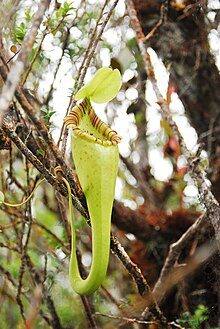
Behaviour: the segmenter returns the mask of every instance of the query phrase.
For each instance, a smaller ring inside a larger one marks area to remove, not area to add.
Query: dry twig
[[[145,43],[139,36],[142,29],[135,9],[132,0],[127,1],[127,5],[133,29],[136,33],[138,45],[144,62],[146,73],[150,82],[151,82],[160,107],[160,112],[163,119],[167,121],[173,132],[176,136],[179,142],[181,149],[182,153],[185,157],[187,161],[189,173],[193,179],[195,184],[198,188],[199,194],[199,198],[201,203],[207,211],[207,216],[208,220],[212,223],[215,233],[215,237],[220,249],[220,208],[218,202],[215,198],[207,184],[205,180],[205,173],[199,162],[200,162],[198,155],[191,153],[187,148],[184,139],[180,133],[177,125],[174,121],[170,112],[169,107],[167,101],[163,97],[158,87],[157,81],[154,73],[154,69]]]
[[[0,114],[2,118],[3,113],[7,110],[13,97],[18,83],[26,65],[27,59],[29,54],[32,49],[40,25],[46,10],[50,3],[50,0],[41,0],[37,11],[31,28],[29,32],[25,38],[22,45],[22,49],[19,54],[17,59],[13,65],[7,77],[7,79],[0,96]]]
[[[166,281],[167,276],[170,272],[184,247],[186,242],[191,239],[196,230],[200,229],[204,224],[206,218],[210,221],[213,227],[218,248],[220,249],[220,208],[218,203],[207,184],[205,180],[205,173],[199,162],[200,160],[197,154],[192,154],[187,148],[184,140],[179,131],[178,127],[174,121],[170,112],[167,101],[163,97],[158,87],[157,81],[154,73],[154,69],[149,55],[147,51],[147,47],[143,35],[141,26],[132,0],[128,0],[127,5],[128,11],[131,19],[131,23],[133,28],[136,33],[137,41],[144,63],[146,73],[150,82],[151,82],[160,107],[160,112],[163,119],[167,121],[172,130],[179,142],[181,150],[187,161],[189,173],[193,179],[198,189],[200,202],[206,210],[206,212],[180,239],[177,243],[171,246],[169,255],[165,262],[161,275],[154,289],[154,295],[157,300],[162,298],[167,290],[161,292],[160,290],[165,288],[167,282]],[[147,306],[142,316],[145,318],[149,309]],[[212,254],[211,252],[208,257]]]

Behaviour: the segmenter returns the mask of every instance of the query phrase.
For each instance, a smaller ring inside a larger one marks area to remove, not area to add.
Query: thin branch
[[[25,262],[26,264],[25,258],[27,251],[30,238],[32,226],[32,216],[30,204],[30,200],[27,204],[27,208],[28,222],[26,219],[26,221],[22,223],[21,246],[20,245],[21,250],[21,263],[19,271],[18,284],[17,291],[16,300],[19,306],[21,315],[25,323],[26,319],[26,318],[24,314],[24,308],[23,303],[21,299],[21,294],[23,282],[23,278],[25,271]],[[26,166],[27,186],[28,186],[27,193],[29,193],[30,187],[30,181],[28,163],[28,159],[26,158]],[[25,235],[25,240],[24,238]]]
[[[154,91],[157,98],[157,102],[160,107],[160,112],[163,119],[168,123],[179,142],[182,153],[185,157],[188,165],[188,171],[198,189],[200,202],[206,210],[206,214],[203,218],[209,219],[214,229],[218,249],[220,250],[220,209],[218,201],[215,198],[207,184],[205,178],[205,173],[200,164],[200,159],[199,154],[192,154],[187,148],[184,139],[180,133],[177,125],[174,121],[170,112],[167,101],[163,97],[158,87],[157,80],[155,76],[154,70],[149,53],[147,51],[147,47],[144,41],[142,29],[132,0],[127,0],[127,7],[131,20],[131,24],[136,34],[137,41],[143,60],[145,69],[148,79],[151,83]],[[171,251],[171,255],[169,255],[166,261],[157,286],[155,288],[156,296],[154,295],[157,301],[156,295],[159,299],[161,293],[162,296],[167,290],[168,281],[164,279],[167,278],[167,273],[173,267],[173,263],[176,257],[178,258],[179,253],[178,246],[177,250]],[[179,280],[174,272],[174,276],[169,276],[169,288],[180,281]],[[199,264],[210,256],[213,252],[211,250],[209,254],[201,253],[201,257],[205,258],[200,260]],[[142,315],[144,319],[147,317],[149,310],[148,304]],[[158,292],[162,287],[166,287],[166,290],[162,292]],[[202,220],[199,220],[199,225],[202,225],[206,221]],[[189,271],[191,271],[197,267],[192,266]],[[188,272],[186,270],[183,276],[186,276]],[[185,237],[181,239],[184,241]],[[196,262],[196,263],[198,267],[198,262]],[[162,278],[164,282],[161,282]]]
[[[45,32],[42,37],[37,50],[27,70],[27,72],[26,72],[22,82],[21,83],[20,87],[23,87],[26,82],[29,75],[37,58],[38,57],[42,47],[43,42],[46,36]]]
[[[199,234],[201,230],[204,226],[207,221],[207,215],[203,213],[195,222],[180,238],[180,239],[171,245],[170,246],[169,252],[167,257],[164,263],[164,265],[161,271],[160,276],[153,290],[153,292],[154,296],[158,303],[160,303],[167,291],[166,287],[166,283],[167,279],[172,271],[180,255],[183,250],[187,245],[195,236]]]
[[[55,176],[53,176],[50,172],[41,162],[27,147],[18,136],[17,136],[8,120],[5,119],[2,126],[6,134],[15,144],[18,148],[24,155],[39,171],[46,179],[49,183],[57,189],[62,195],[67,196],[67,192],[66,188],[62,182],[57,180]],[[82,213],[86,215],[85,211],[80,202],[75,196],[72,196],[74,206]]]
[[[21,88],[25,84],[30,73],[32,69],[34,64],[40,53],[42,48],[42,45],[46,36],[51,33],[53,33],[58,30],[60,26],[63,22],[65,18],[65,16],[63,16],[58,25],[53,29],[48,31],[49,26],[47,21],[46,27],[43,33],[43,35],[40,42],[37,50],[31,62],[20,86]],[[66,44],[67,40],[64,39],[64,44]],[[62,60],[63,54],[62,53],[61,59],[58,61]],[[54,74],[55,78],[57,73]],[[60,62],[58,65],[59,68],[60,64]],[[63,50],[64,52],[64,48],[62,46]],[[47,99],[49,100],[48,96]],[[52,91],[48,92],[51,93],[51,92]],[[47,102],[46,103],[47,105]]]
[[[199,198],[201,203],[207,211],[207,216],[208,220],[212,223],[215,233],[215,237],[220,250],[220,209],[218,201],[215,198],[210,189],[207,185],[205,178],[205,173],[199,162],[200,162],[199,155],[192,154],[188,149],[182,136],[180,133],[177,125],[174,121],[170,112],[169,107],[167,101],[163,97],[158,87],[157,81],[154,72],[154,70],[149,53],[147,52],[147,48],[145,43],[140,35],[140,31],[142,31],[142,29],[132,0],[127,0],[127,6],[130,17],[132,26],[136,34],[138,45],[143,59],[144,65],[148,79],[152,83],[153,89],[157,98],[157,102],[160,107],[160,112],[163,119],[167,121],[173,132],[178,139],[181,149],[182,153],[185,157],[187,161],[188,165],[189,174],[193,179],[198,189],[199,193]]]
[[[17,285],[9,271],[7,270],[0,264],[0,272],[2,272],[10,283],[11,282],[12,286],[13,284],[13,287],[17,288]],[[42,310],[40,310],[39,313],[40,315],[47,323],[49,325],[51,324],[51,320],[46,316]],[[28,295],[23,291],[21,291],[22,294],[30,304],[32,304],[30,299]]]
[[[105,314],[97,312],[95,314],[100,316],[107,317],[111,319],[115,319],[123,321],[127,323],[131,323],[146,324],[157,324],[155,325],[159,324],[155,321],[148,321],[140,320],[133,318],[124,317],[116,316],[108,314]]]
[[[60,67],[62,63],[64,55],[65,55],[65,51],[68,45],[68,42],[70,34],[70,29],[68,29],[65,32],[64,38],[62,46],[62,52],[61,57],[60,57],[54,73],[53,76],[53,80],[51,84],[50,89],[47,95],[46,99],[44,103],[46,105],[48,105],[54,90],[55,80],[56,82],[58,72],[59,72]],[[59,144],[58,145],[59,147]]]
[[[160,9],[160,18],[159,20],[152,30],[145,36],[144,37],[143,41],[145,42],[147,41],[154,36],[157,31],[161,26],[162,25],[163,25],[165,21],[166,23],[167,17],[168,8],[169,4],[169,0],[163,0]]]
[[[53,301],[48,291],[43,284],[43,296],[48,309],[52,317],[51,324],[52,328],[55,329],[64,329],[62,325],[58,315]]]
[[[111,292],[102,285],[101,288],[101,292],[104,297],[108,299],[111,303],[117,307],[118,311],[125,316],[128,316],[129,311],[126,310],[126,308],[121,307],[121,302],[120,302],[113,296]]]
[[[148,307],[149,307],[150,311],[156,319],[160,320],[162,324],[164,323],[165,325],[166,321],[151,291],[151,289],[147,282],[143,276],[140,269],[137,266],[137,265],[132,262],[130,258],[127,254],[124,249],[112,234],[111,236],[111,250],[123,263],[123,264],[126,268],[132,277],[135,281],[139,290],[139,292],[143,297],[143,294],[146,298]]]
[[[89,328],[94,329],[98,329],[91,307],[89,298],[86,296],[81,296],[81,298],[84,308],[87,320],[89,327]]]
[[[0,113],[1,119],[3,114],[8,108],[11,101],[14,95],[16,88],[27,62],[28,56],[32,48],[35,41],[36,36],[42,20],[46,10],[50,3],[50,0],[41,0],[37,11],[31,28],[29,32],[25,38],[22,45],[22,49],[18,56],[9,73],[5,84],[3,88],[2,93],[0,96]]]
[[[38,116],[35,110],[31,104],[29,103],[27,99],[23,93],[17,90],[15,94],[18,100],[22,107],[41,135],[46,143],[48,147],[54,156],[56,160],[58,165],[60,165],[71,186],[78,197],[83,195],[82,194],[74,178],[73,177],[73,172],[71,168],[67,165],[61,153],[53,139],[49,133],[47,128],[44,123]]]
[[[85,52],[83,60],[81,65],[79,69],[77,79],[78,83],[77,87],[76,92],[81,88],[85,77],[86,72],[90,63],[92,56],[89,61],[89,57],[92,51],[93,55],[103,32],[108,21],[111,16],[114,9],[117,4],[118,1],[116,1],[116,4],[113,4],[110,15],[109,15],[102,24],[102,27],[104,23],[104,27],[102,30],[101,35],[99,32],[98,36],[96,35],[100,21],[103,16],[103,13],[106,6],[109,0],[106,0],[104,4],[103,5],[98,18],[96,22],[96,25],[91,35],[89,43]]]
[[[192,274],[192,272],[196,271],[197,270],[199,266],[205,262],[218,251],[217,245],[215,242],[209,243],[209,242],[200,247],[194,255],[193,257],[188,257],[188,259],[186,259],[185,263],[181,265],[176,264],[169,273],[170,274],[162,279],[164,280],[160,288],[165,290],[162,292],[160,296],[159,296],[160,292],[158,292],[158,288],[157,287],[157,292],[159,297],[161,297],[166,294],[174,287],[179,283],[183,281],[186,277]],[[150,311],[148,306],[147,306],[142,314],[142,318],[147,318],[148,312]],[[176,251],[178,254],[178,245],[177,248],[174,244],[174,250],[176,247]],[[174,260],[170,258],[171,263]]]
[[[26,254],[26,264],[37,285],[42,285],[43,299],[45,303],[46,304],[51,316],[50,324],[53,329],[63,329],[53,301],[48,290],[47,289],[44,284],[45,279],[44,276],[44,272],[37,271],[37,270],[34,266],[28,254]]]
[[[77,79],[78,83],[76,91],[80,89],[91,61],[94,55],[97,46],[99,41],[101,40],[101,37],[110,18],[119,0],[115,0],[102,24],[98,33],[95,38],[95,35],[105,7],[108,1],[105,1],[100,14],[97,21],[96,26],[92,35],[92,37],[90,41],[91,42],[91,46],[87,48],[82,64],[79,70],[79,75],[78,73]],[[63,124],[58,142],[59,145],[63,135],[62,152],[63,156],[65,154],[66,144],[66,143],[68,136],[68,130],[64,128],[64,124]],[[67,115],[70,109],[74,104],[73,97],[71,97],[70,100],[66,113],[66,115]]]
[[[74,207],[87,219],[88,224],[90,224],[88,211],[86,205],[84,196],[77,183],[74,177],[72,169],[67,165],[62,155],[54,141],[50,135],[47,128],[42,120],[38,116],[32,105],[31,105],[22,91],[17,89],[15,95],[20,104],[27,115],[33,123],[43,138],[51,152],[52,152],[57,162],[61,167],[72,188],[75,195],[72,195],[73,203]],[[63,183],[53,176],[50,172],[32,152],[27,147],[16,134],[13,129],[11,121],[5,118],[2,127],[5,133],[16,145],[25,156],[39,171],[56,190],[66,197],[67,195],[67,191]],[[115,237],[111,234],[111,248],[134,279],[141,294],[149,290],[148,286],[145,287],[146,283],[140,270],[136,264],[132,263],[129,257]],[[150,300],[150,304],[153,304],[152,309],[152,313],[159,314],[158,318],[162,317],[154,302]],[[0,66],[0,73],[5,81],[7,75],[5,66]],[[112,13],[111,11],[103,24],[100,34],[102,33]],[[111,9],[113,10],[119,0],[116,0]]]
[[[67,191],[64,185],[57,178],[53,176],[47,168],[45,168],[38,158],[33,154],[15,133],[10,122],[5,119],[3,123],[2,127],[6,134],[15,144],[25,156],[39,171],[56,190],[64,196],[67,197]],[[129,257],[123,248],[115,237],[111,234],[111,246],[112,250],[117,256],[132,276],[136,282],[139,292],[143,294],[150,289],[149,288],[139,269],[136,264],[132,263]],[[76,209],[87,219],[88,224],[90,224],[88,211],[81,203],[78,198],[72,195],[73,204]]]
[[[43,224],[39,222],[36,220],[34,220],[33,223],[33,225],[35,225],[39,227],[49,234],[54,239],[64,248],[65,248],[65,245],[63,241],[54,233]]]
[[[149,185],[148,183],[147,185],[146,173],[144,172],[136,165],[129,159],[120,155],[120,158],[126,166],[126,167],[130,172],[137,182],[137,187],[140,191],[146,202],[147,199],[149,203],[151,208],[155,208],[156,206],[156,198],[152,190]]]
[[[71,235],[69,222],[67,216],[66,208],[66,204],[64,203],[64,199],[62,195],[59,193],[55,192],[55,197],[57,201],[58,205],[59,214],[62,222],[65,229],[67,239],[69,247],[71,246]]]
[[[5,248],[9,250],[14,251],[18,253],[20,253],[19,249],[18,248],[18,247],[7,245],[1,242],[0,243],[0,248]]]
[[[0,263],[0,270],[6,277],[9,282],[11,282],[11,283],[15,288],[17,285],[13,278],[8,270],[6,270]]]

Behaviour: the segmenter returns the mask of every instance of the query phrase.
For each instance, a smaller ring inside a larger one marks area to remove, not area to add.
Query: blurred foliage
[[[177,320],[176,322],[182,326],[187,327],[185,328],[197,329],[201,328],[202,323],[206,321],[208,318],[208,308],[203,305],[198,305],[197,309],[196,309],[194,314],[192,315],[188,312],[183,313],[181,319]]]

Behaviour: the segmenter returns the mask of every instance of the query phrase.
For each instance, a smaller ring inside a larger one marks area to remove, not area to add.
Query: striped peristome
[[[75,106],[71,111],[68,116],[64,118],[66,125],[69,129],[71,127],[75,134],[92,142],[95,142],[102,145],[106,146],[117,145],[121,141],[121,137],[117,133],[116,131],[112,129],[99,118],[96,114],[88,98],[85,98],[80,104]],[[93,128],[100,134],[102,138],[98,137],[84,129],[81,126],[82,121],[86,115],[87,115],[90,122]]]

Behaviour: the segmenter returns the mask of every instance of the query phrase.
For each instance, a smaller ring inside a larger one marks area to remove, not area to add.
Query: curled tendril
[[[0,204],[4,204],[5,206],[14,207],[19,207],[23,205],[29,201],[33,196],[38,187],[45,181],[47,180],[44,178],[38,182],[31,193],[27,198],[28,199],[26,199],[20,203],[15,204],[9,203],[4,201],[4,195],[0,190]]]

